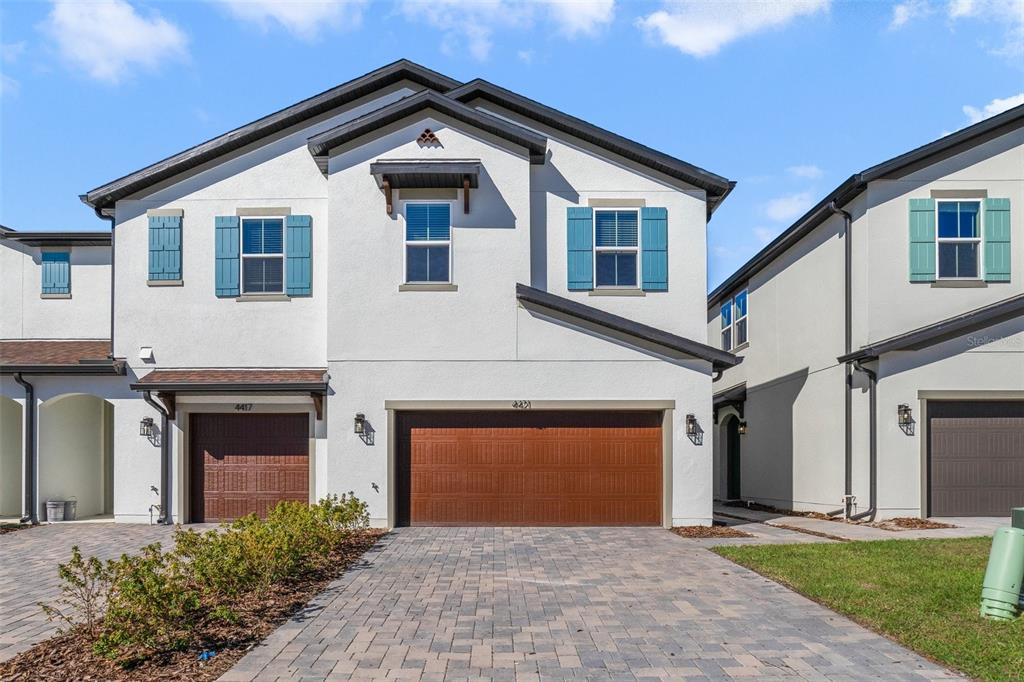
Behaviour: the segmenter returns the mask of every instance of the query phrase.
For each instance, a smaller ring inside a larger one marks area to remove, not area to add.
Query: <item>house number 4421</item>
[[[514,400],[512,404],[513,409],[532,409],[531,401],[527,400]]]

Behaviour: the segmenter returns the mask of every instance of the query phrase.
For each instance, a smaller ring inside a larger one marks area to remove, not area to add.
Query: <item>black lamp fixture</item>
[[[898,422],[898,426],[908,435],[913,435],[914,431],[914,421],[911,408],[908,404],[899,404],[897,408]]]
[[[701,428],[695,415],[691,413],[686,415],[685,420],[685,433],[688,439],[696,445],[702,445],[703,435],[703,429]]]
[[[139,432],[141,436],[150,437],[153,435],[154,422],[153,418],[147,416],[143,418],[140,422],[140,432]]]
[[[365,417],[364,413],[356,413],[354,420],[354,433],[361,435],[364,433],[365,421]]]
[[[747,422],[741,419],[738,424],[738,431],[739,435],[746,435],[747,431]]]

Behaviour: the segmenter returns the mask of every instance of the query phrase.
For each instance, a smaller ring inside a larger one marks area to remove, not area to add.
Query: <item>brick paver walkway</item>
[[[429,679],[635,679],[640,677],[726,679],[757,676],[761,679],[896,680],[949,679],[955,675],[770,581],[661,529],[477,529],[405,528],[390,535],[366,555],[364,564],[351,570],[228,672],[223,680],[394,678]]]
[[[170,542],[171,529],[167,527],[131,524],[117,524],[110,522],[42,525],[38,527],[0,535],[0,660],[5,660],[36,643],[53,635],[58,625],[47,621],[37,602],[51,602],[60,596],[57,564],[70,558],[72,546],[77,544],[85,556],[96,556],[103,559],[114,558],[123,553],[130,553],[154,541]]]

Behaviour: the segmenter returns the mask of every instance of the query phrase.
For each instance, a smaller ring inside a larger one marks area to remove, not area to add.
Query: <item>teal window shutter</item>
[[[181,216],[149,216],[149,280],[154,281],[181,280]]]
[[[42,285],[41,294],[70,294],[70,252],[45,251],[41,253]]]
[[[311,215],[289,215],[286,220],[286,293],[290,296],[311,296]]]
[[[567,211],[567,245],[568,263],[567,274],[569,290],[593,290],[593,210],[589,207],[569,207]]]
[[[646,207],[641,209],[642,284],[643,291],[668,291],[667,216],[667,209],[662,207]]]
[[[215,255],[216,259],[215,274],[215,291],[217,297],[235,297],[239,295],[239,218],[235,216],[216,216],[215,221]]]
[[[990,282],[1009,282],[1011,278],[1011,253],[1010,200],[1006,198],[989,198],[984,201],[984,280]]]
[[[934,199],[910,199],[909,204],[909,281],[914,282],[931,282],[936,280],[936,228],[935,205]]]

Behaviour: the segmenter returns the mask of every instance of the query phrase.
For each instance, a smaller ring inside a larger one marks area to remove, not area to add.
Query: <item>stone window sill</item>
[[[271,302],[290,301],[292,298],[285,294],[269,294],[265,295],[261,294],[244,294],[235,298],[235,301],[240,302]]]
[[[638,288],[598,288],[590,291],[589,296],[609,296],[642,297],[646,296],[646,292]]]
[[[177,280],[147,280],[147,286],[152,287],[179,287],[183,286],[183,280],[179,279]]]
[[[454,284],[441,284],[419,283],[403,284],[398,287],[399,292],[414,291],[451,292],[458,291],[458,286]]]
[[[41,299],[71,299],[72,295],[69,293],[43,293],[39,295]]]
[[[937,280],[931,283],[931,288],[986,288],[989,284],[983,280]]]

